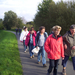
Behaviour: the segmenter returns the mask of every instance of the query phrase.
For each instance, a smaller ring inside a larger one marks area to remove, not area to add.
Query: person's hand
[[[67,49],[67,45],[65,43],[64,48]]]
[[[38,47],[39,46],[35,47],[38,48]]]
[[[61,59],[64,60],[64,57]]]
[[[33,32],[35,31],[31,31],[31,34],[35,33]]]
[[[73,46],[72,49],[75,50],[75,46]]]

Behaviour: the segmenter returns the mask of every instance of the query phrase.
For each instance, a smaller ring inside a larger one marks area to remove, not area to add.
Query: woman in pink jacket
[[[35,32],[33,27],[32,27],[28,34],[26,38],[25,45],[28,46],[29,46],[29,51],[31,60],[34,56],[34,53],[32,51],[35,47],[36,43],[35,45],[36,32],[36,30]]]
[[[51,75],[49,74],[51,73],[53,68],[54,68],[53,75],[57,75],[57,71],[59,59],[62,57],[64,60],[64,52],[63,41],[62,36],[59,35],[61,30],[61,27],[59,26],[55,26],[54,33],[49,36],[46,41],[44,46],[46,51],[48,55],[49,61],[50,66],[49,67],[47,75]]]

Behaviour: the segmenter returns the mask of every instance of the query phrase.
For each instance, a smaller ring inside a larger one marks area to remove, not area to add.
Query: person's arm
[[[36,32],[35,33],[34,31],[33,36],[37,37],[35,36],[37,35]]]
[[[61,40],[61,56],[63,60],[64,58],[64,48],[63,41],[63,37]]]
[[[48,53],[50,53],[50,37],[48,37],[44,45],[45,51]]]

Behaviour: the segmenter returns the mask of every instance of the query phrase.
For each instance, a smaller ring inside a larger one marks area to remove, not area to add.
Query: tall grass
[[[20,61],[20,57],[19,53],[17,40],[15,35],[12,33],[5,31],[0,30],[0,75],[22,75],[23,71],[22,73],[22,66]]]

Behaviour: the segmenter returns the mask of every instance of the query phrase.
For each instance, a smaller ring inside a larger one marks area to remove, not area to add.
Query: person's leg
[[[26,49],[25,40],[23,40],[24,50],[25,53],[26,51]]]
[[[55,64],[54,68],[53,75],[57,75],[58,64],[59,60],[55,60],[54,64]]]
[[[42,61],[43,67],[45,65],[46,68],[46,62],[45,51],[43,46],[42,49]]]
[[[62,60],[63,70],[63,75],[66,75],[66,68],[67,62],[69,58],[69,56],[65,56],[64,60]]]
[[[37,60],[38,58],[38,65],[40,63],[41,53],[41,48],[40,46],[40,51],[39,49]]]
[[[75,56],[73,57],[72,58],[73,68],[75,72]]]
[[[32,53],[31,52],[32,46],[33,45],[29,44],[29,48],[30,58],[32,58]]]
[[[54,68],[54,60],[49,59],[49,64],[48,75],[51,73],[53,68]]]

